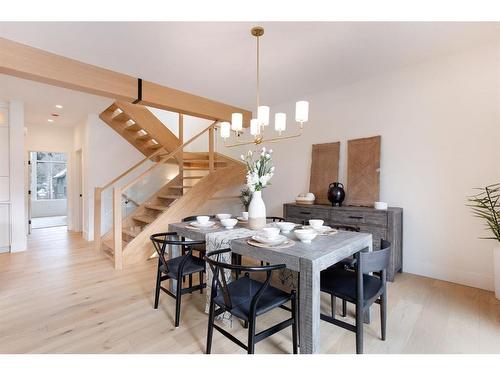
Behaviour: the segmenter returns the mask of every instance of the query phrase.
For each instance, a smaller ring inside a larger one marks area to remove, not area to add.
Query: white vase
[[[493,250],[493,257],[494,275],[494,279],[495,295],[496,299],[500,300],[500,246],[496,246]]]
[[[259,229],[263,228],[266,224],[266,208],[262,196],[261,191],[255,191],[252,196],[252,198],[248,209],[249,221],[249,227],[252,229]]]

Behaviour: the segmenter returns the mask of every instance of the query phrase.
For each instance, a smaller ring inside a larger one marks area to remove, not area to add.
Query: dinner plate
[[[269,239],[262,236],[257,235],[253,235],[255,236],[252,236],[252,239],[257,242],[268,245],[273,246],[280,244],[287,240],[287,237],[282,235],[278,235],[277,237],[273,239]]]
[[[199,222],[195,221],[194,221],[189,224],[192,226],[198,228],[209,228],[215,225],[215,222],[213,221],[209,221],[205,223],[201,224]]]
[[[248,220],[249,219],[245,219],[242,217],[237,217],[237,220],[244,222],[247,222]]]
[[[324,226],[317,228],[313,228],[312,226],[308,225],[309,226],[304,226],[301,228],[306,229],[312,229],[318,233],[319,234],[327,234],[336,233],[337,231],[337,230],[332,228],[329,226]]]

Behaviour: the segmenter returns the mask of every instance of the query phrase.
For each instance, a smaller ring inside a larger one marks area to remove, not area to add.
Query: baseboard
[[[11,253],[26,251],[27,247],[27,242],[25,241],[21,241],[23,242],[15,242],[11,243],[10,250]]]
[[[431,265],[421,262],[412,262],[412,264],[404,264],[404,272],[418,275],[468,286],[490,291],[494,291],[494,275],[487,275],[475,272],[471,272],[466,270],[446,270],[442,267]]]

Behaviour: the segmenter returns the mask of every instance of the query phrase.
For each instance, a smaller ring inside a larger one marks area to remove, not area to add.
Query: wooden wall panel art
[[[379,179],[380,173],[381,136],[375,136],[375,137],[356,139],[348,141],[347,159],[348,164],[347,169],[347,178],[346,199],[347,205],[372,207],[375,201],[379,200],[380,183]]]
[[[310,181],[310,186],[309,191],[315,195],[316,199],[315,204],[330,204],[327,197],[329,185],[333,182],[338,181],[339,163],[340,142],[333,142],[335,143],[313,144],[312,147],[312,157]]]

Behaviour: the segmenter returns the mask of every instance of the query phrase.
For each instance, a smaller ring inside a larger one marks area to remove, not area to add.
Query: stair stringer
[[[169,224],[181,221],[183,217],[198,214],[197,210],[209,199],[219,191],[226,188],[243,184],[246,173],[246,169],[243,163],[232,160],[232,164],[228,167],[219,169],[212,172],[196,183],[196,185],[181,197],[174,202],[165,212],[161,214],[128,244],[123,250],[123,261],[124,265],[134,264],[149,259],[154,252],[151,242],[149,237],[153,234],[167,231]]]

